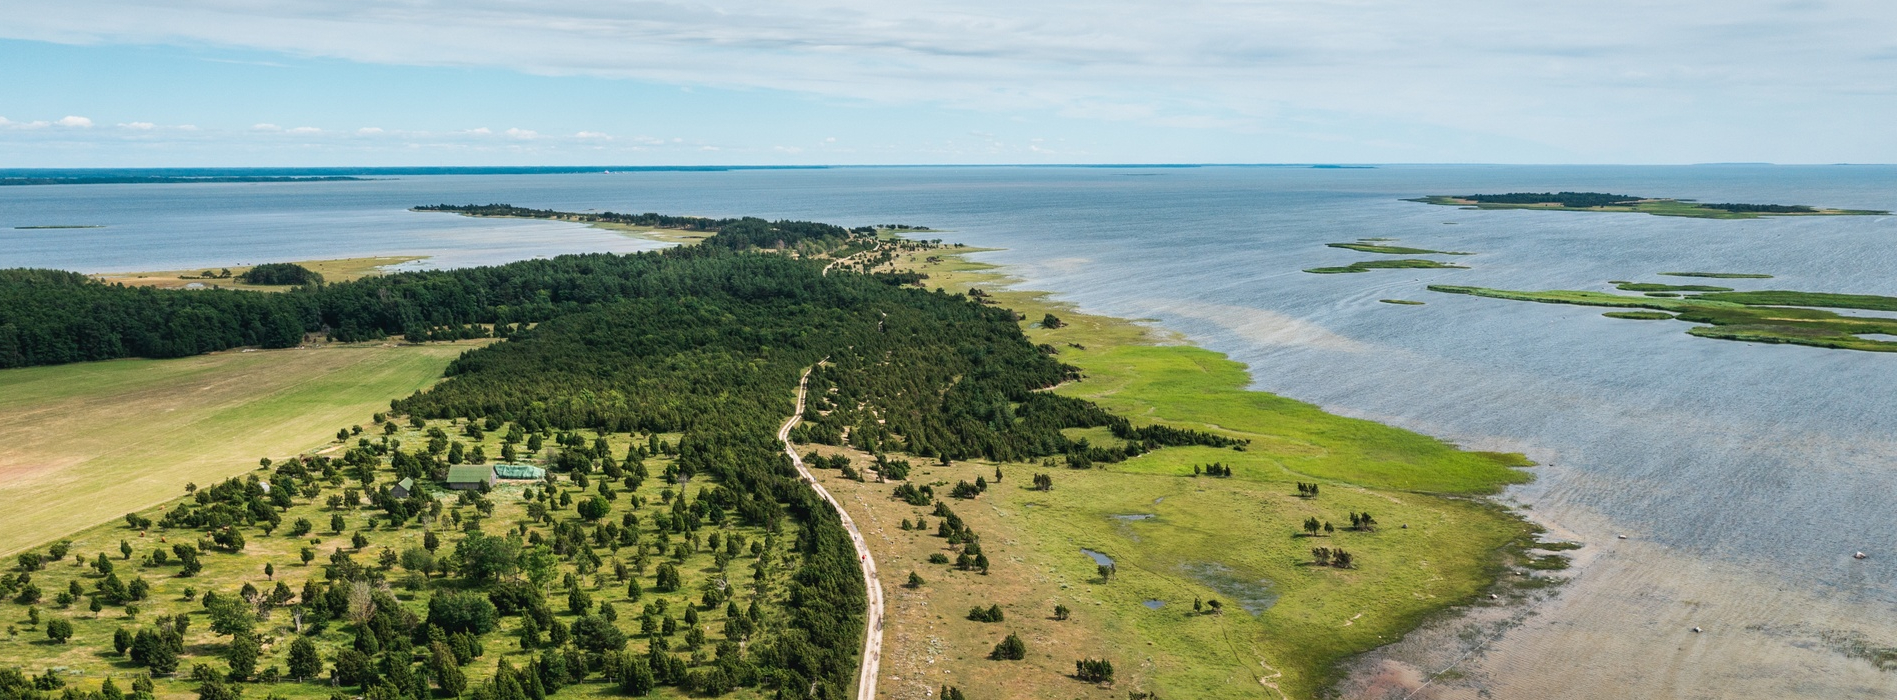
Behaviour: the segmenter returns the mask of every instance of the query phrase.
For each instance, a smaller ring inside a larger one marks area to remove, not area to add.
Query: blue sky
[[[1895,143],[1894,2],[1548,3],[1454,0],[1438,3],[1113,1],[1025,3],[993,0],[769,2],[502,0],[375,2],[364,0],[66,0],[11,8],[0,28],[0,167],[366,165],[763,164],[1249,162],[1495,162],[1499,163],[1894,162]]]

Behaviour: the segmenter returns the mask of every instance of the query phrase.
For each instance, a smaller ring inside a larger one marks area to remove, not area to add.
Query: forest
[[[30,269],[0,270],[0,369],[131,357],[172,358],[240,347],[284,348],[299,345],[308,333],[346,342],[380,339],[397,335],[426,337],[436,329],[457,329],[470,324],[529,324],[628,298],[685,293],[688,277],[745,296],[747,287],[771,282],[750,279],[749,263],[712,259],[713,249],[740,250],[803,243],[834,249],[863,234],[825,224],[754,219],[711,220],[651,215],[664,222],[701,222],[716,233],[699,245],[665,252],[631,255],[593,254],[453,270],[405,272],[342,283],[307,285],[282,294],[264,295],[232,290],[164,290],[104,284],[77,273]],[[290,279],[283,264],[262,266],[273,280]],[[708,281],[727,272],[733,276],[722,282]]]
[[[1564,207],[1581,208],[1595,207],[1634,202],[1642,199],[1641,197],[1593,192],[1575,192],[1565,191],[1556,193],[1534,193],[1478,194],[1470,195],[1460,198],[1476,202],[1504,204],[1525,204],[1554,203]]]

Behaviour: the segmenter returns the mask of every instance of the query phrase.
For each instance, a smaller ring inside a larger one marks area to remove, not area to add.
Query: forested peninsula
[[[1729,203],[1700,203],[1693,200],[1637,196],[1594,192],[1519,192],[1498,194],[1440,195],[1403,200],[1473,209],[1534,209],[1543,210],[1644,213],[1653,215],[1719,219],[1746,219],[1767,216],[1864,215],[1887,215],[1886,211],[1823,208],[1805,205]]]
[[[802,481],[775,433],[808,369],[813,397],[789,438],[872,531],[917,551],[877,553],[908,601],[996,597],[953,632],[954,655],[917,648],[914,636],[886,636],[894,663],[933,665],[931,693],[961,698],[963,685],[999,697],[1120,697],[1172,689],[1197,697],[1254,697],[1266,666],[1274,687],[1313,696],[1341,677],[1340,663],[1486,591],[1533,596],[1556,580],[1502,575],[1563,568],[1526,523],[1470,497],[1525,478],[1523,456],[1470,452],[1421,436],[1244,389],[1245,368],[1198,349],[1152,344],[1143,331],[996,290],[942,245],[890,236],[895,226],[847,228],[813,222],[554,212],[490,205],[426,207],[454,213],[563,219],[707,232],[701,242],[651,253],[572,255],[479,268],[406,272],[333,282],[296,265],[258,266],[243,274],[294,287],[282,292],[133,288],[54,270],[0,270],[0,364],[16,368],[119,358],[172,358],[230,349],[491,339],[449,363],[443,380],[335,433],[334,443],[302,453],[261,455],[256,470],[77,533],[49,532],[0,579],[0,603],[31,623],[0,660],[3,697],[49,700],[64,687],[89,700],[235,700],[245,691],[299,700],[346,694],[381,700],[457,697],[502,700],[605,696],[851,698],[866,628],[866,586],[841,516]],[[1134,541],[1104,530],[1132,508],[1167,509]],[[1113,551],[1128,570],[1079,556],[1075,542]],[[1215,642],[1247,649],[1246,659],[1202,655]],[[1251,513],[1210,540],[1202,524]],[[1169,662],[1154,668],[1133,651],[1143,643]],[[1159,614],[1167,629],[1148,631],[1131,616]],[[1165,562],[1191,552],[1212,570]],[[984,628],[1007,620],[1012,632],[1000,642]],[[1247,579],[1208,578],[1202,571],[1246,572]]]

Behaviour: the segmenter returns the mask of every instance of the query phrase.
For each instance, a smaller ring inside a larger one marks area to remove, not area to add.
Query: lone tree
[[[1080,680],[1095,683],[1112,683],[1114,675],[1112,663],[1105,659],[1085,659],[1076,660],[1076,677]]]
[[[1116,573],[1116,566],[1112,563],[1107,564],[1102,564],[1098,565],[1098,575],[1100,575],[1104,583],[1110,582]]]
[[[1060,328],[1067,325],[1053,314],[1046,314],[1040,325],[1046,329],[1053,329]]]
[[[289,675],[300,682],[304,680],[318,676],[322,670],[322,660],[314,643],[307,637],[299,636],[292,643],[289,650],[288,667]]]
[[[1026,656],[1026,646],[1018,636],[1012,633],[994,647],[990,655],[991,660],[1023,660]]]
[[[1309,517],[1304,522],[1302,526],[1309,536],[1316,536],[1321,528],[1321,522],[1315,517]]]
[[[1054,618],[1059,621],[1069,620],[1071,610],[1066,605],[1058,604],[1054,606]]]
[[[1039,491],[1050,491],[1053,487],[1053,480],[1048,474],[1038,474],[1033,477],[1034,488]]]
[[[73,626],[70,621],[63,618],[53,618],[46,623],[46,633],[49,639],[58,644],[65,644],[73,635]]]
[[[924,579],[914,571],[911,571],[905,586],[914,589],[919,588],[925,584]]]

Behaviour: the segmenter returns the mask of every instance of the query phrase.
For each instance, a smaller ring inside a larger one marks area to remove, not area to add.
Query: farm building
[[[505,463],[496,463],[493,468],[497,478],[512,480],[539,480],[544,478],[546,473],[544,469],[530,465]]]
[[[494,483],[495,477],[494,469],[485,465],[457,465],[450,468],[446,482],[447,488],[457,490],[475,490]]]
[[[411,478],[404,478],[396,484],[390,490],[390,496],[397,499],[404,499],[409,497],[414,490],[414,480]]]

